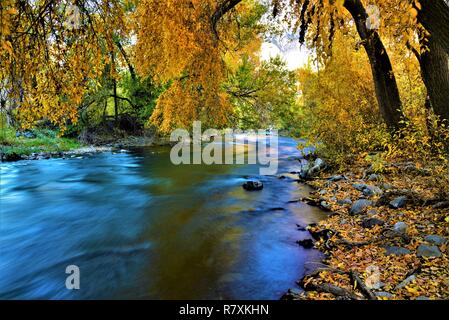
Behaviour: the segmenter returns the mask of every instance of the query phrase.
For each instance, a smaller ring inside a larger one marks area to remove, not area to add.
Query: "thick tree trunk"
[[[449,4],[447,0],[420,0],[421,8],[418,12],[418,20],[432,35],[439,44],[444,51],[449,55]]]
[[[420,62],[422,77],[427,89],[433,111],[438,116],[449,121],[449,77],[448,56],[440,44],[436,41],[434,37],[431,37],[427,43],[429,51],[425,51],[420,58]]]
[[[401,122],[403,119],[402,105],[396,80],[393,71],[390,59],[377,31],[368,29],[366,23],[368,17],[365,9],[360,0],[345,0],[344,4],[345,8],[349,11],[355,21],[358,33],[362,40],[363,45],[367,53],[370,63],[374,80],[376,96],[382,116],[388,127],[393,131],[397,131],[401,126]]]

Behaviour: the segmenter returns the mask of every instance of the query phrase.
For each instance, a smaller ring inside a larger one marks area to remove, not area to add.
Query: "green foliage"
[[[235,109],[236,115],[236,125],[243,129],[254,129],[272,126],[281,129],[288,128],[292,123],[293,115],[295,106],[296,88],[296,82],[295,73],[287,69],[285,62],[280,57],[272,58],[268,61],[264,61],[258,66],[246,56],[237,68],[236,72],[230,75],[228,82],[224,85],[231,98],[231,102]]]
[[[26,138],[22,136],[16,138],[16,129],[8,127],[3,127],[0,131],[0,135],[1,153],[8,155],[14,154],[21,155],[29,155],[33,153],[46,152],[60,152],[75,149],[81,147],[78,141],[74,139],[59,137],[57,132],[47,129],[34,129],[31,131],[37,138]]]

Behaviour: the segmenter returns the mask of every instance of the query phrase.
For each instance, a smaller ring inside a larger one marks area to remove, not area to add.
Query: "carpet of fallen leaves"
[[[355,216],[349,214],[350,204],[340,205],[337,201],[349,198],[354,201],[364,197],[362,193],[354,188],[355,182],[380,187],[387,185],[394,189],[413,190],[423,199],[433,199],[436,191],[429,187],[429,176],[406,173],[400,170],[391,170],[387,173],[379,175],[377,181],[366,181],[366,167],[357,162],[344,175],[347,179],[336,182],[330,182],[328,173],[315,180],[308,183],[317,190],[312,196],[321,201],[326,201],[331,208],[331,215],[314,228],[321,230],[330,229],[339,235],[334,235],[327,241],[321,240],[316,242],[315,246],[327,254],[326,263],[330,269],[357,272],[379,300],[428,299],[449,299],[449,243],[439,246],[442,256],[438,258],[417,257],[417,247],[422,244],[429,244],[423,239],[428,235],[439,235],[449,239],[449,209],[436,209],[431,206],[410,204],[400,209],[392,209],[388,205],[368,207],[363,214]],[[348,275],[330,271],[323,271],[312,277],[302,279],[307,284],[329,284],[341,287],[357,294],[362,300],[364,297]],[[385,236],[397,222],[404,222],[408,225],[406,241],[401,237]],[[302,299],[336,299],[333,294],[308,291],[303,294]],[[410,250],[411,254],[398,256],[394,255],[386,255],[385,246],[396,246]],[[362,221],[367,218],[376,218],[386,221],[384,225],[369,229],[362,227]],[[342,240],[349,243],[367,243],[363,245],[337,245],[329,247],[329,243],[337,243]],[[416,276],[413,281],[398,287],[403,281],[412,275]],[[375,203],[379,195],[369,198]],[[377,282],[377,286],[372,284]]]

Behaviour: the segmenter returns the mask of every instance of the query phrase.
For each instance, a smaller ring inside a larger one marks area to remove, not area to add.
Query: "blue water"
[[[0,201],[0,298],[5,299],[277,299],[299,279],[306,269],[314,269],[319,257],[317,252],[297,247],[296,240],[306,238],[307,233],[297,231],[296,224],[303,225],[318,221],[324,213],[300,203],[287,203],[308,193],[308,188],[290,179],[280,179],[275,176],[259,176],[259,167],[255,165],[187,165],[175,166],[170,163],[168,147],[134,149],[125,153],[111,152],[72,158],[1,163]],[[300,155],[296,148],[297,142],[283,137],[280,141],[280,174],[299,170],[299,162],[293,158]],[[68,290],[65,285],[67,265],[77,265],[80,270],[80,290]],[[259,178],[266,186],[261,192],[246,192],[241,186],[247,176]],[[272,211],[280,206],[286,210]]]

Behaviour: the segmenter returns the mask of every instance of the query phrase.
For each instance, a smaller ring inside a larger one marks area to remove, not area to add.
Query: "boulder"
[[[336,202],[340,205],[352,205],[353,203],[351,199],[350,198],[346,198],[346,199],[339,200]]]
[[[436,246],[420,245],[418,248],[417,253],[418,257],[427,257],[432,258],[437,257],[441,257],[442,254],[441,253],[438,247]]]
[[[353,184],[353,186],[356,190],[361,191],[363,191],[366,187],[367,189],[368,185],[359,183],[355,183],[357,184]]]
[[[345,177],[341,175],[334,175],[336,176],[332,176],[328,181],[332,182],[336,182],[344,180],[346,180],[346,177]]]
[[[366,208],[371,206],[373,205],[372,201],[371,201],[364,199],[360,199],[355,202],[350,209],[349,214],[352,215],[358,215],[362,213]]]
[[[402,222],[399,222],[395,224],[393,228],[394,232],[398,234],[399,235],[405,235],[407,233],[408,225],[406,223]]]
[[[396,198],[389,203],[390,207],[390,208],[395,209],[403,208],[406,204],[408,200],[409,199],[405,196],[401,196]]]
[[[388,256],[389,255],[396,255],[398,256],[411,254],[411,251],[405,248],[394,246],[384,248],[386,249],[386,253],[384,253]]]
[[[248,191],[259,191],[263,189],[263,183],[257,180],[251,180],[249,181],[248,181],[243,184],[243,188]]]
[[[429,235],[425,237],[425,241],[432,244],[439,246],[444,244],[447,243],[447,239],[441,236],[437,235]]]
[[[367,228],[373,228],[376,226],[381,226],[385,224],[385,221],[381,220],[382,219],[373,218],[369,218],[362,221],[362,227]]]
[[[366,186],[363,190],[364,195],[368,196],[372,196],[381,195],[383,193],[381,189],[379,187],[373,186]]]

